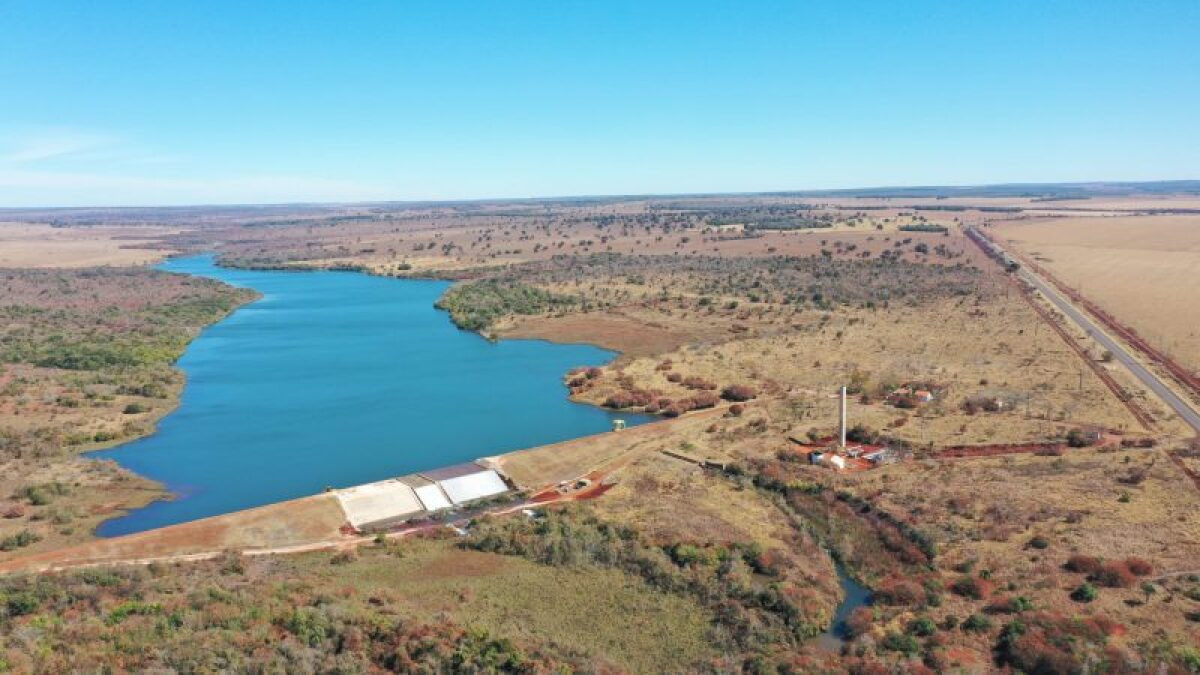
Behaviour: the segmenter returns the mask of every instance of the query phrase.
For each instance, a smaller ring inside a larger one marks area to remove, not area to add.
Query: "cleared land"
[[[1106,218],[1076,217],[1003,222],[996,225],[998,234],[1043,265],[1059,278],[1136,330],[1143,337],[1194,370],[1200,370],[1200,300],[1194,280],[1200,277],[1200,216],[1157,215],[1153,216],[1123,216]]]
[[[177,233],[178,229],[158,227],[55,227],[43,224],[9,223],[0,222],[0,267],[45,268],[74,268],[106,265],[121,266],[154,264],[165,258],[172,251],[162,248],[160,238]]]

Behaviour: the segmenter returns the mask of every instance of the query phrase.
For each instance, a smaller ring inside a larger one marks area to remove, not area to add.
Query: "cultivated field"
[[[1059,278],[1191,369],[1200,371],[1200,294],[1194,281],[1200,277],[1200,215],[1157,215],[1153,216],[1079,217],[1021,220],[996,223],[997,233],[1048,269]]]

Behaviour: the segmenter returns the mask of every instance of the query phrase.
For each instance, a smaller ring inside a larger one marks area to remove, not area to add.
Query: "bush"
[[[888,633],[882,641],[882,646],[886,649],[899,652],[909,656],[914,655],[920,651],[920,646],[916,639],[910,635],[898,633]]]
[[[934,635],[937,631],[937,627],[934,621],[927,617],[921,617],[911,621],[908,625],[907,629],[910,634],[922,637],[928,637]]]
[[[993,625],[992,621],[985,616],[977,614],[972,614],[963,621],[962,626],[963,630],[974,632],[985,632],[991,629]]]
[[[1066,440],[1069,447],[1076,448],[1081,448],[1090,446],[1093,442],[1092,436],[1080,429],[1076,428],[1069,431],[1066,436]]]
[[[1024,596],[1009,596],[1011,597],[999,598],[990,603],[986,609],[987,612],[992,613],[1013,614],[1031,610],[1033,606],[1032,601],[1028,598]]]
[[[963,576],[958,579],[952,584],[951,589],[958,595],[978,600],[984,599],[990,595],[993,588],[992,584],[988,581],[977,577],[969,576]]]
[[[1098,583],[1104,586],[1114,588],[1128,588],[1133,586],[1136,580],[1135,574],[1129,568],[1125,562],[1111,562],[1103,565],[1097,572],[1092,575],[1093,579]]]
[[[136,402],[126,405],[122,412],[125,414],[138,414],[147,412],[151,409],[146,405],[141,403]]]
[[[1077,602],[1089,603],[1098,598],[1099,593],[1097,588],[1091,584],[1086,582],[1071,592],[1070,597]]]
[[[925,590],[922,586],[911,580],[895,578],[889,578],[880,583],[876,590],[875,595],[881,603],[889,605],[899,605],[914,606],[919,604],[924,600],[926,595]]]
[[[845,621],[846,630],[851,638],[857,637],[868,633],[874,621],[874,612],[868,607],[857,607]]]
[[[0,551],[10,551],[30,545],[41,540],[41,536],[27,529],[12,535],[0,539]]]
[[[1125,564],[1132,573],[1137,576],[1148,576],[1153,574],[1154,569],[1150,562],[1143,559],[1135,557],[1126,558]]]
[[[757,396],[757,392],[750,386],[736,384],[727,386],[721,390],[721,398],[733,402],[744,402],[752,399]]]
[[[1102,565],[1102,561],[1098,557],[1076,554],[1069,557],[1064,566],[1067,570],[1078,573],[1087,574],[1093,574],[1099,570]]]
[[[282,627],[308,646],[316,647],[333,635],[333,626],[328,616],[323,612],[315,608],[305,607],[296,608],[280,622]]]

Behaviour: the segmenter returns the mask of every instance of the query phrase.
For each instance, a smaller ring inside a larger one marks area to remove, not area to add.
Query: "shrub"
[[[977,614],[972,614],[965,619],[962,624],[962,629],[973,632],[985,632],[991,629],[993,625],[991,620],[985,616]]]
[[[1076,428],[1070,430],[1066,436],[1066,440],[1069,447],[1076,448],[1081,448],[1090,446],[1093,441],[1093,437],[1080,429]]]
[[[882,646],[886,649],[899,652],[909,656],[914,655],[919,652],[920,646],[916,639],[910,635],[898,633],[888,633],[882,641]]]
[[[1098,571],[1102,565],[1102,561],[1098,558],[1079,554],[1075,554],[1070,556],[1064,566],[1067,570],[1078,573],[1087,574],[1092,574]]]
[[[1089,603],[1097,599],[1099,593],[1097,588],[1091,584],[1086,582],[1071,592],[1070,597],[1077,602]]]
[[[1114,562],[1105,564],[1096,572],[1092,576],[1095,581],[1103,586],[1115,588],[1128,588],[1133,586],[1136,580],[1135,575],[1129,568],[1125,562]]]
[[[874,620],[874,612],[868,607],[857,607],[845,621],[846,630],[851,638],[863,635],[869,632]]]
[[[0,539],[0,551],[10,551],[30,545],[41,540],[41,536],[27,529],[12,535]]]
[[[727,386],[721,390],[721,398],[734,402],[742,402],[747,401],[756,397],[758,393],[752,388],[745,385],[736,384]]]
[[[1032,601],[1028,598],[1024,596],[1011,596],[996,599],[987,606],[986,611],[990,613],[994,613],[1013,614],[1023,612],[1032,609]]]
[[[116,607],[105,619],[105,623],[111,626],[116,625],[122,622],[128,617],[134,615],[147,616],[161,614],[163,609],[161,604],[155,603],[148,603],[137,601],[128,601]]]
[[[147,412],[151,409],[146,405],[138,402],[127,404],[123,410],[123,414],[138,414]]]
[[[911,621],[908,625],[907,629],[910,634],[923,637],[928,637],[934,635],[937,631],[937,627],[934,621],[927,617],[921,617]]]
[[[328,616],[317,609],[309,607],[294,608],[290,614],[280,621],[281,626],[309,646],[316,647],[333,634],[333,627]]]
[[[987,580],[971,576],[963,576],[958,579],[952,584],[951,589],[958,595],[978,600],[984,599],[990,595],[994,586]]]
[[[1148,576],[1153,574],[1154,569],[1150,562],[1143,559],[1135,557],[1126,558],[1125,564],[1132,573],[1137,576]]]
[[[893,578],[885,579],[878,587],[875,593],[880,602],[890,605],[905,605],[912,606],[921,603],[924,599],[926,594],[924,588],[912,580]]]

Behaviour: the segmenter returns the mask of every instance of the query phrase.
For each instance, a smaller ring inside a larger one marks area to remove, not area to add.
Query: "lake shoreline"
[[[122,504],[121,508],[105,515],[92,529],[91,537],[106,538],[125,533],[118,531],[106,535],[103,529],[114,521],[128,516],[136,511],[158,503],[169,503],[188,496],[188,490],[179,490],[179,481],[163,480],[118,460],[116,465],[136,479],[154,485],[155,491],[144,500]],[[94,461],[109,459],[95,454],[114,450],[161,434],[161,421],[179,411],[183,401],[184,390],[192,384],[187,370],[174,365],[182,375],[183,381],[178,390],[171,392],[171,404],[155,414],[152,424],[147,433],[115,442],[89,448],[79,456]],[[416,275],[401,277],[377,274],[361,268],[348,269],[343,266],[289,266],[281,267],[256,266],[248,271],[301,272],[361,272],[365,276],[379,278],[392,278],[405,281],[445,281],[441,279],[420,278]],[[263,298],[263,291],[250,286],[257,293],[256,297],[239,305],[218,320],[207,325],[190,340],[186,349],[190,350],[197,339],[215,326],[224,322],[247,307],[252,306]],[[561,400],[571,405],[604,411],[610,415],[616,412],[585,402],[575,400],[563,391],[559,396]],[[565,343],[543,338],[519,338],[504,336],[502,342],[522,341],[562,345]],[[220,264],[219,258],[212,256],[214,268],[235,271],[247,271],[247,266],[226,266]],[[467,331],[456,326],[443,316],[441,320],[446,321],[456,330],[486,340],[486,336],[477,331]],[[195,257],[194,252],[169,256],[168,261]],[[605,347],[593,343],[575,342],[571,344],[601,349]],[[561,385],[566,372],[565,368],[553,381]],[[604,363],[610,363],[622,355],[615,351]],[[542,445],[536,442],[527,446],[511,447],[510,451]],[[218,280],[229,285],[247,287],[223,278]],[[167,270],[173,273],[205,277],[178,270]],[[429,307],[439,314],[443,314],[445,310]]]

